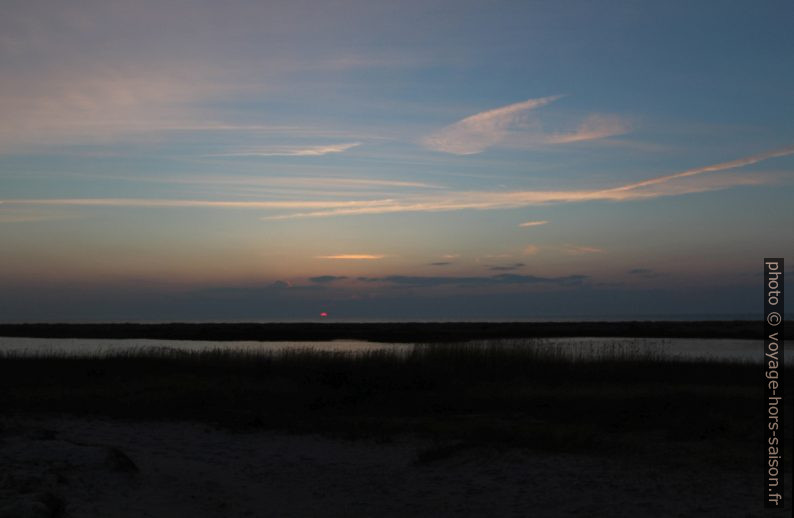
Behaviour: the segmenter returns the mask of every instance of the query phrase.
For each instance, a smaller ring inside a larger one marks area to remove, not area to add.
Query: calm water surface
[[[190,351],[225,349],[249,351],[278,352],[297,349],[309,349],[353,354],[377,350],[389,350],[397,352],[411,352],[414,344],[381,343],[351,340],[342,340],[318,342],[304,341],[299,342],[287,341],[278,342],[238,341],[232,342],[135,339],[63,339],[0,337],[0,352],[10,352],[27,355],[58,354],[65,355],[99,355],[134,350],[138,351],[156,348]],[[572,356],[585,357],[617,349],[641,353],[648,352],[665,357],[695,358],[705,360],[731,359],[760,363],[763,358],[763,342],[759,340],[733,339],[702,339],[680,338],[673,339],[603,338],[577,337],[525,340],[526,347],[554,347]],[[794,359],[790,353],[785,360],[789,365]]]

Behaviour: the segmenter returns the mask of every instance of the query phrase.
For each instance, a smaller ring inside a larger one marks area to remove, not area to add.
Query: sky
[[[400,1],[105,1],[5,0],[0,33],[0,321],[339,320],[513,320],[584,318],[709,318],[761,314],[763,257],[794,257],[794,5],[788,1]]]

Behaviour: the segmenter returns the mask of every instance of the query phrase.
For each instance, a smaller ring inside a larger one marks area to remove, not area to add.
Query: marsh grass
[[[93,324],[34,324],[0,324],[0,336],[59,338],[110,338],[123,339],[140,338],[182,340],[236,341],[245,340],[268,341],[315,341],[347,339],[394,343],[439,342],[465,341],[474,339],[487,340],[512,338],[589,336],[602,337],[664,337],[741,338],[755,339],[763,335],[763,324],[760,320],[746,321],[737,320],[723,321],[641,321],[619,322],[418,322],[348,323],[334,322],[312,323],[174,323],[147,324],[121,323]]]
[[[268,429],[329,434],[343,437],[388,440],[400,434],[415,434],[440,443],[439,452],[428,452],[426,461],[462,450],[454,444],[531,448],[546,451],[583,451],[627,455],[654,454],[669,461],[669,451],[696,452],[704,458],[741,467],[758,456],[756,445],[746,439],[760,434],[763,391],[758,365],[730,361],[708,362],[664,357],[662,347],[648,347],[644,343],[582,344],[578,351],[551,341],[501,340],[460,343],[423,344],[412,347],[351,353],[296,349],[277,352],[223,349],[190,352],[166,348],[108,351],[86,357],[60,353],[33,355],[0,353],[0,406],[9,413],[60,413],[135,419],[181,419],[209,422],[235,430]]]

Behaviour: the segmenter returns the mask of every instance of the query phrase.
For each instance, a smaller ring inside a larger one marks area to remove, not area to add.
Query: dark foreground
[[[236,430],[258,428],[359,437],[389,439],[398,434],[416,434],[464,446],[480,443],[556,451],[599,451],[613,455],[659,451],[649,440],[673,443],[678,454],[689,449],[704,461],[743,467],[759,450],[747,440],[763,426],[763,383],[759,381],[760,366],[742,363],[684,361],[626,347],[604,352],[601,356],[577,361],[564,357],[559,346],[540,347],[525,341],[476,344],[428,344],[403,355],[393,351],[372,351],[355,355],[307,350],[293,350],[276,354],[224,350],[189,352],[162,349],[124,352],[97,357],[31,357],[4,355],[0,362],[0,405],[7,414],[57,413],[137,419],[177,419],[204,422]]]
[[[0,336],[58,338],[165,339],[183,340],[238,341],[242,340],[267,341],[318,341],[344,339],[384,342],[454,342],[506,338],[579,337],[714,338],[733,338],[758,339],[763,336],[763,321],[637,321],[615,322],[480,322],[396,323],[196,323],[135,324],[131,323],[96,324],[0,324]]]
[[[365,440],[351,441],[323,436],[262,431],[234,432],[194,423],[50,416],[9,419],[0,417],[0,424],[5,430],[0,448],[0,457],[7,494],[16,485],[17,495],[10,504],[22,511],[38,504],[45,509],[60,510],[64,518],[217,518],[300,517],[543,518],[590,517],[619,518],[759,518],[776,515],[764,513],[759,500],[763,482],[755,471],[719,469],[692,460],[672,466],[592,453],[560,453],[487,447],[468,448],[433,460],[421,460],[425,452],[437,447],[430,441],[407,437],[388,442]],[[49,514],[14,514],[10,516],[53,516]]]
[[[0,450],[13,443],[20,455],[62,448],[99,446],[96,464],[108,469],[136,473],[149,469],[169,470],[176,484],[185,469],[204,469],[203,487],[183,488],[199,499],[225,476],[211,470],[253,469],[247,483],[279,488],[283,477],[300,487],[292,504],[274,496],[272,516],[399,516],[412,509],[410,498],[415,498],[415,516],[482,516],[471,509],[488,510],[488,497],[514,498],[506,516],[764,516],[760,499],[764,416],[763,381],[760,366],[741,363],[711,363],[664,359],[635,350],[614,350],[592,359],[571,361],[554,349],[531,348],[526,341],[479,344],[429,344],[403,356],[386,350],[352,355],[298,350],[276,355],[223,351],[191,353],[164,350],[86,358],[62,357],[4,357],[0,359],[0,405],[7,417],[1,429]],[[276,456],[264,443],[318,433],[331,449],[355,440],[356,461],[338,456],[319,461],[297,446],[270,461],[281,471],[248,465],[246,447],[230,445],[244,436]],[[356,489],[353,496],[333,495],[342,478],[359,469],[386,485],[390,482],[376,473],[393,473],[393,490],[370,487],[372,502],[367,502],[367,490]],[[68,480],[76,461],[67,459],[56,467],[48,494],[58,494],[68,510],[70,489],[57,478]],[[214,434],[205,438],[156,436],[177,423],[201,423]],[[155,510],[138,516],[244,516],[216,502],[219,508],[198,515],[189,510]],[[93,429],[133,429],[123,446],[113,440],[92,438]],[[454,509],[429,497],[440,486],[442,493],[459,489]],[[178,465],[164,466],[158,458],[174,454],[169,444],[183,444]],[[551,481],[572,483],[548,498]],[[117,447],[137,466],[133,469],[111,451]],[[331,463],[315,470],[295,467],[312,462]],[[402,467],[390,472],[384,457]],[[786,430],[792,430],[792,413],[786,413]],[[679,498],[683,504],[670,505],[667,498]],[[229,443],[231,453],[214,443]],[[23,491],[12,484],[6,493]],[[413,476],[428,486],[416,487]],[[83,468],[95,474],[98,466]]]

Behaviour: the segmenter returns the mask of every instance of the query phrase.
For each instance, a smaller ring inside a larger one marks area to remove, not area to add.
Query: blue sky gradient
[[[0,27],[0,312],[5,321],[226,319],[307,320],[325,311],[337,319],[512,319],[760,314],[760,274],[763,256],[794,256],[794,98],[794,8],[790,2],[464,2],[299,2],[211,1],[65,2],[7,1]]]

